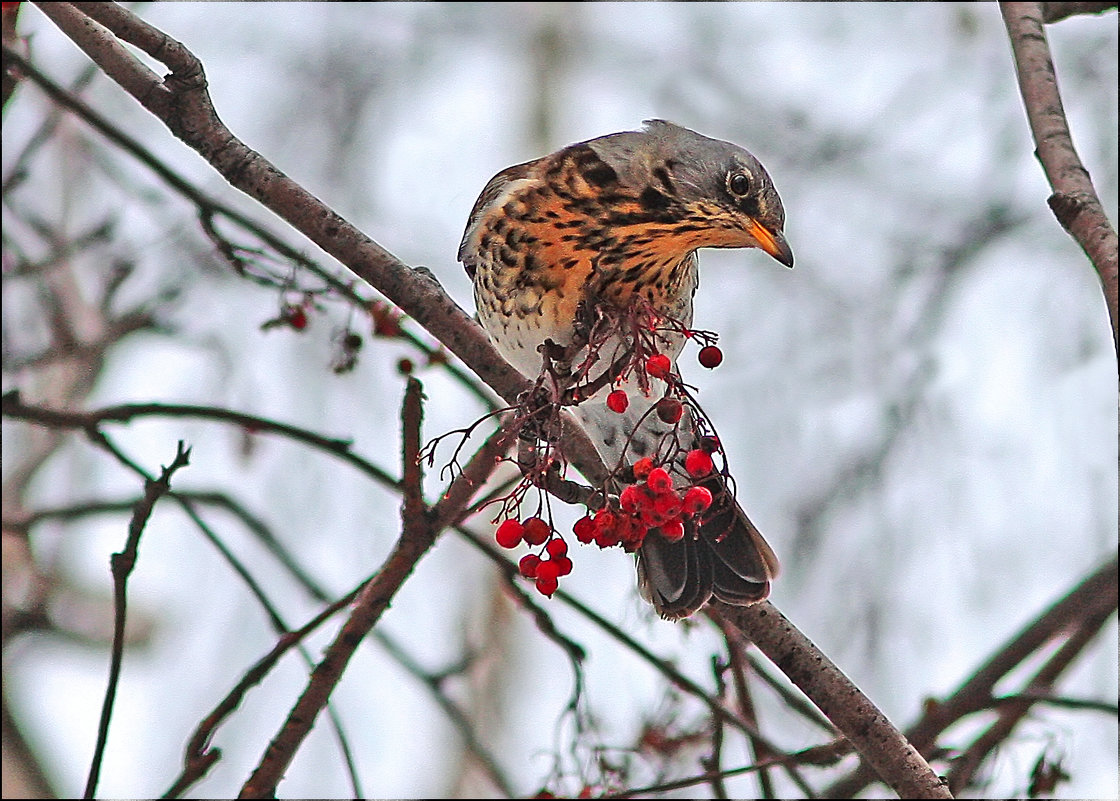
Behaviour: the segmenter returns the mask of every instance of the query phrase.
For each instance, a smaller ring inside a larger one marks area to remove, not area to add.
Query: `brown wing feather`
[[[475,255],[469,247],[469,241],[476,227],[493,204],[503,195],[510,183],[533,176],[535,167],[545,159],[536,159],[509,167],[496,174],[486,185],[477,199],[471,211],[458,252],[458,258],[463,264],[468,275],[473,278],[476,268]]]

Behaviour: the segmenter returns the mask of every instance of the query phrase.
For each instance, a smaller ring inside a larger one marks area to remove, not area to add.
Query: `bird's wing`
[[[505,201],[510,194],[535,179],[537,165],[544,159],[536,159],[504,169],[493,177],[486,185],[477,199],[470,213],[458,253],[458,258],[463,264],[468,274],[473,278],[476,266],[476,258],[478,251],[478,243],[475,236],[481,222],[489,211]]]

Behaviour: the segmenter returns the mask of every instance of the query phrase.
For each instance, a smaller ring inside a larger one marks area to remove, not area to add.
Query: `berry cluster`
[[[579,543],[636,551],[651,533],[673,542],[681,540],[690,526],[694,530],[714,503],[708,478],[716,469],[712,456],[721,449],[715,436],[701,436],[696,447],[681,442],[696,443],[693,425],[710,431],[708,420],[693,400],[668,355],[659,351],[666,346],[673,348],[674,337],[700,342],[699,361],[704,368],[714,368],[724,360],[713,333],[692,329],[640,302],[611,313],[598,309],[601,316],[586,332],[584,362],[572,365],[571,356],[580,352],[574,344],[565,351],[545,352],[545,365],[535,391],[519,404],[522,439],[536,439],[540,453],[534,461],[518,461],[524,475],[517,487],[503,498],[495,537],[499,545],[513,550],[523,542],[539,550],[520,558],[519,573],[534,581],[538,591],[549,597],[557,590],[559,578],[572,571],[567,542],[551,523],[538,515],[520,521],[518,511],[525,496],[534,486],[540,490],[547,470],[558,468],[562,474],[566,461],[550,431],[559,431],[558,417],[561,406],[577,404],[597,393],[607,380],[612,386],[605,399],[608,410],[624,415],[639,393],[647,398],[655,391],[655,381],[663,382],[664,396],[650,407],[646,401],[641,406],[671,428],[650,455],[639,459],[631,467],[617,466],[599,496],[609,498],[575,523],[572,530]],[[593,377],[593,365],[601,363],[602,351],[621,331],[631,347],[622,364],[615,363],[611,376]],[[552,378],[551,386],[569,386],[567,393],[547,390],[546,376]],[[687,406],[691,414],[687,433],[679,430]],[[617,386],[633,377],[629,392]],[[621,485],[618,496],[608,494]]]
[[[712,505],[713,497],[710,489],[697,485],[676,486],[673,477],[665,467],[655,465],[652,459],[645,457],[636,462],[632,469],[635,481],[623,489],[616,502],[608,502],[594,512],[579,519],[573,526],[573,533],[579,542],[605,548],[621,545],[628,553],[637,550],[651,531],[655,531],[672,542],[684,538],[686,522],[700,518]],[[537,515],[520,521],[515,518],[506,519],[496,528],[495,539],[501,547],[514,549],[523,542],[531,546],[544,546],[540,552],[526,555],[519,562],[519,571],[523,577],[535,580],[536,590],[549,597],[557,590],[559,578],[572,572],[567,543],[551,524]],[[705,437],[701,447],[687,452],[684,461],[685,470],[692,480],[703,480],[715,469],[711,453],[718,446],[713,437]]]
[[[699,485],[676,486],[673,478],[665,467],[655,465],[652,459],[645,457],[638,460],[633,467],[635,482],[626,486],[619,495],[617,506],[607,504],[576,522],[573,531],[580,542],[588,544],[593,542],[602,548],[620,545],[630,553],[640,547],[648,533],[654,530],[670,541],[677,541],[684,537],[686,521],[698,518],[711,507],[713,500],[711,491]],[[710,453],[695,448],[686,455],[685,465],[691,479],[701,479],[711,473],[714,467]]]
[[[519,560],[519,571],[522,576],[535,580],[537,590],[543,595],[550,596],[557,590],[559,577],[566,575],[572,571],[572,560],[567,556],[568,544],[553,528],[550,524],[540,517],[534,516],[521,521],[512,518],[504,521],[498,526],[495,537],[500,546],[511,549],[515,548],[523,541],[532,546],[545,545],[541,554],[528,554]]]

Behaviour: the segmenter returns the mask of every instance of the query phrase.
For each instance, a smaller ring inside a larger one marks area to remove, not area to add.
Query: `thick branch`
[[[875,705],[810,641],[767,601],[750,607],[735,607],[720,603],[713,604],[715,611],[741,631],[797,685],[845,736],[885,782],[902,798],[953,798],[947,787],[918,752]]]
[[[932,754],[939,735],[963,716],[990,705],[995,685],[1013,670],[1050,641],[1100,615],[1114,613],[1117,607],[1118,571],[1117,558],[1113,557],[1083,580],[1063,598],[1025,626],[980,666],[962,685],[943,701],[927,704],[924,716],[906,731],[907,738],[924,754]],[[875,778],[864,765],[851,774],[825,790],[826,797],[852,798]]]
[[[258,766],[242,788],[240,797],[274,797],[277,786],[341,677],[358,646],[378,621],[403,583],[443,529],[458,522],[467,512],[467,507],[477,488],[485,482],[509,445],[509,432],[499,431],[490,437],[422,521],[406,514],[406,525],[396,546],[384,564],[361,591],[350,616],[312,673],[306,689],[289,714],[288,718],[268,747]]]
[[[258,200],[375,288],[436,337],[507,401],[513,402],[530,384],[498,355],[480,327],[430,277],[405,265],[232,134],[219,118],[212,105],[201,63],[183,46],[118,5],[107,3],[41,3],[41,9],[118,83],[168,126],[172,133],[201,154],[230,184]],[[162,81],[116,42],[114,34],[171,67],[173,73]]]
[[[1043,2],[1001,2],[1000,6],[1010,38],[1020,88],[1039,159],[1054,193],[1047,201],[1060,223],[1074,238],[1089,257],[1101,280],[1114,334],[1114,344],[1120,343],[1118,324],[1118,235],[1107,218],[1088,173],[1076,152],[1063,107],[1043,21]]]

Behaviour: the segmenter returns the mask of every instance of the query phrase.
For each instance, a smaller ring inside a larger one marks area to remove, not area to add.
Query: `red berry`
[[[559,556],[551,560],[549,560],[557,565],[558,575],[562,576],[570,574],[573,568],[572,560],[566,556]]]
[[[632,553],[639,549],[642,545],[648,529],[644,525],[635,524],[629,532],[629,536],[622,541],[622,546],[626,552]]]
[[[646,480],[647,486],[656,494],[660,494],[672,491],[673,487],[672,479],[667,471],[663,468],[654,468],[650,471]]]
[[[594,526],[597,533],[603,531],[612,529],[616,523],[617,517],[615,513],[608,508],[604,507],[596,513],[594,521]]]
[[[545,561],[540,561],[536,570],[536,577],[538,581],[542,580],[555,580],[559,575],[560,568],[555,560],[549,560]]]
[[[694,486],[689,488],[685,494],[682,505],[682,509],[685,514],[693,515],[698,514],[706,510],[711,506],[713,499],[711,492],[707,489],[703,487]]]
[[[685,459],[685,468],[689,475],[695,478],[701,478],[711,473],[714,467],[713,459],[709,453],[701,449],[695,449],[688,452]]]
[[[580,543],[588,544],[594,540],[596,532],[593,520],[590,515],[585,515],[576,522],[573,527],[573,532]]]
[[[548,540],[552,532],[551,526],[541,518],[537,517],[532,517],[523,521],[524,530],[523,534],[525,541],[529,544],[534,546],[539,545]]]
[[[654,467],[653,460],[649,457],[644,457],[637,460],[632,467],[636,480],[642,480],[646,478]]]
[[[654,501],[653,506],[654,512],[663,520],[677,517],[681,513],[683,506],[682,500],[674,491],[670,491],[658,495]]]
[[[619,543],[620,539],[620,533],[618,524],[619,518],[614,512],[604,508],[597,513],[595,519],[595,543],[602,548],[610,547]]]
[[[656,412],[659,418],[664,422],[670,424],[675,424],[681,419],[683,412],[683,405],[679,400],[672,398],[662,398],[656,405]]]
[[[646,530],[646,526],[642,525],[637,518],[631,516],[627,516],[620,522],[619,529],[620,540],[625,546],[639,545],[644,538]],[[633,550],[633,548],[627,547],[627,550]]]
[[[683,523],[680,518],[674,518],[662,524],[660,528],[663,536],[671,542],[675,542],[683,538],[685,531]]]
[[[703,367],[710,369],[717,367],[723,361],[723,355],[721,350],[717,346],[709,345],[700,350],[698,356],[698,360]]]
[[[519,571],[521,575],[527,578],[536,578],[539,565],[541,564],[540,558],[533,554],[528,554],[519,561]]]
[[[612,529],[598,532],[595,539],[595,544],[601,548],[608,548],[619,544],[621,540],[616,531]]]
[[[568,550],[568,546],[565,540],[558,537],[549,541],[546,546],[546,550],[550,556],[555,557],[565,556]]]
[[[612,411],[620,414],[625,412],[629,403],[629,399],[626,393],[622,390],[615,390],[608,394],[606,402],[608,408]]]
[[[619,498],[622,509],[628,512],[636,511],[644,500],[644,493],[635,485],[629,485],[622,490]]]
[[[546,596],[550,596],[558,589],[558,581],[556,577],[547,578],[538,576],[535,584],[537,591]]]
[[[699,447],[707,453],[713,453],[719,450],[720,444],[718,437],[712,435],[701,437]]]
[[[287,322],[291,327],[297,330],[302,330],[307,326],[308,320],[305,310],[301,307],[297,306],[287,306],[284,311],[284,315]]]
[[[655,508],[654,502],[651,499],[640,507],[638,511],[638,518],[641,524],[647,527],[654,527],[659,525],[664,520]]]
[[[648,375],[657,378],[664,378],[668,376],[672,367],[671,360],[664,354],[657,353],[648,357],[645,365],[645,369]]]
[[[525,533],[524,526],[518,521],[514,519],[508,519],[499,525],[495,535],[497,543],[502,547],[511,549],[517,547]]]

